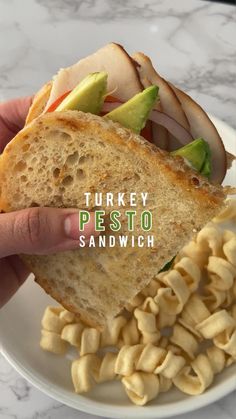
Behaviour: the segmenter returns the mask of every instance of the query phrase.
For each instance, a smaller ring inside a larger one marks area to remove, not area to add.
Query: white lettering
[[[109,247],[115,247],[116,243],[116,241],[115,236],[109,236]]]
[[[89,207],[89,201],[91,194],[90,192],[85,192],[84,194],[85,196],[86,206]]]
[[[131,192],[130,195],[130,206],[136,206],[136,193],[135,192]]]
[[[99,193],[95,193],[95,206],[100,206],[98,207],[102,206],[102,194],[101,192]]]
[[[79,236],[79,247],[85,247],[85,237],[86,236],[83,235]]]
[[[144,247],[144,237],[143,236],[139,236],[137,237],[138,241],[138,247]]]
[[[147,246],[150,247],[154,247],[154,236],[152,235],[148,235],[147,238]]]
[[[148,193],[141,193],[142,203],[143,201],[143,206],[146,206],[146,202],[148,197]]]
[[[125,193],[118,193],[117,205],[120,206],[125,206],[124,197]]]
[[[154,247],[154,236],[152,235],[145,236],[141,235],[137,236],[119,235],[118,236],[112,235],[107,236],[105,235],[100,235],[96,240],[94,236],[92,235],[89,240],[88,246],[91,247],[112,247],[119,246],[125,248],[129,245],[128,244],[132,247],[139,247],[143,248],[146,244],[147,247]],[[85,236],[80,236],[79,239],[80,243],[80,247],[85,247],[86,245]]]
[[[106,236],[104,235],[100,235],[99,238],[99,247],[106,247]]]
[[[141,201],[143,206],[146,206],[148,197],[148,193],[147,192],[143,192],[138,195],[136,192],[124,193],[118,192],[120,193],[114,194],[111,192],[104,193],[100,192],[95,192],[94,195],[94,205],[100,207],[106,205],[109,207],[117,206],[121,207],[128,206],[134,207],[137,206],[137,201]],[[87,207],[91,206],[91,202],[92,196],[91,192],[84,192],[86,208]]]
[[[120,247],[127,247],[128,237],[129,236],[119,236]]]
[[[95,247],[96,246],[95,239],[93,235],[91,235],[90,238],[89,243],[89,247]]]
[[[113,203],[113,193],[110,192],[106,194],[106,196],[107,206],[111,206],[115,205]]]

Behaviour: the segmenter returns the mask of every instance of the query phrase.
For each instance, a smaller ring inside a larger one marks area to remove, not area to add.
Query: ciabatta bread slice
[[[136,192],[138,198],[141,192],[148,193],[147,207],[143,207],[139,198],[136,209],[137,213],[137,221],[134,232],[128,231],[124,212],[130,208],[128,204],[123,208],[102,206],[108,216],[111,210],[117,209],[121,211],[122,219],[122,228],[118,233],[109,232],[108,228],[105,234],[134,236],[151,234],[155,235],[155,248],[143,247],[86,248],[50,255],[21,255],[23,259],[34,273],[37,281],[47,292],[68,309],[80,314],[84,320],[91,324],[103,326],[108,319],[116,315],[130,299],[134,297],[183,246],[187,241],[221,210],[225,198],[221,186],[214,186],[187,166],[181,158],[171,156],[119,124],[101,117],[76,111],[46,113],[25,127],[8,145],[0,159],[0,208],[4,211],[11,211],[37,205],[41,206],[86,208],[84,192],[103,192],[124,193]],[[150,210],[153,216],[153,226],[151,232],[145,233],[140,228],[140,214],[145,209]],[[89,211],[94,209],[94,202],[90,203]]]

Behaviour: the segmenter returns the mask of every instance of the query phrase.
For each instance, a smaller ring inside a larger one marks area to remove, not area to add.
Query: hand
[[[75,209],[39,208],[35,207],[4,214],[0,214],[0,307],[6,303],[17,290],[27,277],[31,273],[16,254],[47,254],[65,250],[78,248],[78,240],[80,235],[78,217],[79,211]],[[7,143],[11,140],[24,125],[26,116],[32,101],[32,97],[25,97],[0,104],[0,152],[2,152]],[[94,230],[94,217],[91,213],[90,221],[85,227],[82,234],[88,239],[92,234],[96,234]]]
[[[30,106],[32,102],[33,97],[28,96],[22,98],[14,99],[4,103],[0,103],[0,153],[2,152],[8,142],[16,135],[19,130],[23,128],[28,111]]]

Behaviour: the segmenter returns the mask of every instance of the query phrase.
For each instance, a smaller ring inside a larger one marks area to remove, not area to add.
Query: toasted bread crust
[[[56,122],[57,127],[61,129],[67,128],[74,132],[78,131],[87,135],[91,135],[95,132],[103,136],[106,141],[113,144],[127,146],[130,151],[135,151],[141,158],[145,156],[152,165],[154,170],[157,164],[173,184],[177,184],[183,188],[183,193],[193,195],[205,205],[207,203],[218,206],[224,196],[224,194],[221,186],[213,185],[207,181],[207,179],[191,169],[180,156],[172,156],[167,152],[158,148],[147,141],[142,137],[133,133],[119,124],[98,116],[77,111],[66,111],[58,113],[50,113],[42,115],[34,122],[39,126],[47,126],[53,128]],[[9,143],[5,149],[2,159],[0,173],[1,175],[1,168],[7,169],[4,163],[8,154],[17,144],[27,140],[33,125],[29,124]],[[8,208],[7,202],[4,198],[4,192],[0,197],[0,207],[5,211],[11,211],[11,204]]]
[[[60,294],[57,289],[53,287],[47,279],[43,277],[35,276],[34,281],[43,288],[45,292],[53,298],[59,303],[66,309],[71,312],[77,314],[84,323],[91,327],[95,327],[99,329],[99,330],[103,330],[104,326],[104,322],[103,319],[99,319],[99,317],[95,320],[94,318],[88,317],[86,311],[79,307],[72,304],[68,303],[68,300],[63,299]],[[30,271],[34,272],[34,267],[31,261],[30,255],[19,255],[20,258],[28,268]]]
[[[30,107],[26,120],[26,124],[28,124],[34,119],[41,115],[44,110],[50,95],[51,90],[52,86],[52,81],[50,81],[43,85],[42,87],[36,94]]]
[[[193,228],[198,230],[221,210],[225,196],[221,187],[212,185],[205,179],[189,168],[180,157],[173,157],[117,123],[101,117],[76,111],[45,113],[29,124],[9,143],[0,159],[0,179],[1,177],[0,209],[7,211],[15,210],[29,206],[30,202],[24,198],[21,202],[14,197],[16,193],[25,192],[25,187],[20,180],[22,174],[31,180],[32,176],[28,176],[27,171],[14,172],[14,168],[18,159],[24,159],[24,153],[28,153],[27,158],[34,157],[37,152],[42,158],[49,155],[50,140],[57,147],[57,141],[49,135],[51,131],[61,142],[60,133],[66,133],[70,138],[68,145],[87,139],[87,146],[96,159],[95,141],[100,141],[107,150],[119,152],[124,165],[127,161],[139,161],[143,168],[144,186],[155,199],[154,206],[161,204],[158,196],[162,196],[158,190],[160,184],[154,179],[161,175],[165,180],[166,187],[162,194],[168,194],[167,188],[177,190],[179,198],[175,205],[179,219],[175,220],[175,213],[164,222],[161,234],[164,238],[158,252],[154,253],[147,249],[144,254],[137,251],[135,258],[128,259],[136,262],[139,258],[139,266],[146,270],[141,278],[138,269],[133,269],[133,287],[123,300],[118,283],[119,298],[108,301],[103,311],[99,312],[100,305],[95,306],[97,295],[90,303],[90,311],[79,305],[56,287],[57,277],[52,275],[49,279],[45,274],[45,270],[50,263],[60,263],[64,261],[70,272],[69,259],[80,257],[79,262],[83,259],[90,273],[90,265],[94,268],[100,261],[99,250],[94,251],[92,262],[90,259],[91,249],[74,251],[70,256],[63,254],[48,256],[21,256],[35,274],[38,282],[45,290],[64,306],[74,312],[79,313],[86,323],[102,327],[108,318],[118,313],[125,303],[144,287],[162,267],[164,263],[173,257],[175,253],[192,236]],[[193,217],[187,206],[190,204],[199,218],[195,226],[195,219],[191,225],[176,206],[180,205],[185,202],[185,214],[188,210],[187,216]],[[78,196],[79,190],[88,186],[81,181],[78,185],[74,184],[76,201],[75,207],[80,208],[84,206]],[[49,204],[47,192],[39,200],[39,205],[56,206],[56,200]],[[94,186],[96,191],[100,188],[100,178],[95,176],[94,180],[90,182],[89,187]],[[108,153],[106,161],[113,164],[110,170],[110,178],[113,182],[113,172],[117,163],[112,161]],[[100,273],[99,267],[89,274],[89,280],[94,287],[94,276]],[[125,280],[128,281],[130,268],[127,264],[127,257],[130,253],[125,253],[124,262],[127,266]],[[126,174],[123,168],[118,173],[120,183]],[[33,192],[33,184],[26,189],[31,200]],[[54,155],[47,166],[51,174]],[[72,151],[65,146],[65,160]],[[107,260],[115,254],[106,249]],[[105,166],[99,166],[100,174],[104,174]],[[43,186],[41,179],[36,175],[36,182]],[[131,163],[131,172],[136,171],[136,165]],[[164,196],[167,208],[169,204],[168,197]],[[44,143],[44,155],[39,151]],[[101,162],[97,158],[96,167]],[[123,266],[119,275],[123,276]],[[114,279],[114,275],[109,271],[109,275]],[[172,240],[171,248],[167,243]],[[54,194],[58,194],[56,185]],[[158,229],[158,218],[155,222]],[[161,249],[165,244],[166,250]],[[139,275],[135,284],[136,275]],[[32,151],[28,152],[30,145]],[[172,225],[166,227],[165,223]],[[80,267],[76,265],[77,272]],[[98,286],[103,283],[98,281]],[[67,203],[61,206],[71,205]],[[35,169],[37,174],[38,165]]]
[[[91,327],[94,327],[100,329],[98,330],[103,330],[104,326],[104,322],[98,318],[95,320],[94,318],[88,317],[88,316],[85,310],[84,310],[80,307],[68,303],[68,300],[64,300],[56,289],[51,286],[49,281],[45,278],[37,277],[35,277],[35,282],[42,287],[47,294],[48,294],[64,307],[64,308],[73,313],[74,313],[78,314],[81,320],[86,324]],[[23,261],[29,268],[31,271],[32,269],[29,258],[28,259],[25,255],[21,255],[20,257]]]

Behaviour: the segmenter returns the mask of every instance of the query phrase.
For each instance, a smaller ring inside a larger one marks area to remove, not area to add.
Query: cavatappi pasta
[[[161,273],[129,303],[121,314],[109,321],[103,331],[88,326],[81,321],[79,317],[61,307],[47,307],[42,319],[41,346],[44,350],[63,356],[69,348],[75,348],[78,353],[72,362],[71,372],[74,388],[77,393],[83,393],[90,390],[96,385],[105,381],[120,380],[129,399],[137,405],[144,405],[149,401],[157,397],[159,393],[169,391],[173,385],[186,394],[193,395],[201,394],[212,384],[215,375],[236,361],[236,234],[222,227],[221,222],[236,220],[236,200],[229,200],[228,205],[220,215],[210,223],[189,243],[181,251],[175,259],[172,269]]]
[[[228,199],[226,202],[226,206],[224,210],[216,217],[212,220],[217,223],[227,221],[236,221],[236,199]]]

